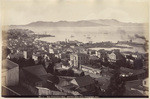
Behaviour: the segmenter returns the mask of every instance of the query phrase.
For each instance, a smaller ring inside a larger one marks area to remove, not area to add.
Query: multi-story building
[[[82,53],[74,53],[76,54],[71,54],[70,57],[70,65],[75,67],[80,68],[82,64],[83,65],[88,64],[89,59],[89,55]]]

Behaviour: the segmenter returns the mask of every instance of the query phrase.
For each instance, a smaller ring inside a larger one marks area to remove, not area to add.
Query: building
[[[116,54],[113,52],[112,52],[108,54],[108,61],[111,62],[116,62]]]
[[[80,88],[85,87],[86,88],[90,88],[90,86],[93,86],[94,82],[94,81],[88,74],[87,76],[77,77],[70,81],[71,84],[75,85]]]
[[[81,64],[82,65],[88,64],[89,58],[90,57],[86,54],[82,53],[73,53],[75,54],[71,54],[70,57],[70,65],[77,68],[81,68]]]
[[[22,86],[26,87],[27,89],[31,91],[33,95],[38,95],[36,96],[42,95],[40,96],[51,95],[55,95],[55,93],[59,93],[59,91],[55,86],[56,83],[59,83],[59,78],[52,75],[46,72],[46,71],[42,65],[34,65],[36,66],[31,66],[25,67],[20,70],[20,72],[21,78],[20,76]]]
[[[103,49],[96,51],[96,56],[100,58],[102,62],[107,62],[108,61],[108,57],[107,52]]]
[[[96,55],[96,50],[88,50],[88,54],[91,55]]]
[[[32,58],[32,53],[33,55],[32,51],[23,51],[23,55],[25,59],[27,59]]]
[[[92,60],[95,61],[100,59],[96,56],[89,56],[89,60]]]
[[[53,53],[54,55],[54,49],[53,48],[49,48],[49,53]]]
[[[2,61],[2,85],[7,86],[14,86],[18,84],[19,82],[19,65],[7,59],[6,59]]]
[[[146,79],[142,80],[144,79],[139,79],[137,80],[127,81],[125,85],[126,89],[125,96],[148,96],[148,86],[144,86],[146,85],[143,83],[145,80]]]
[[[142,80],[144,81],[142,83],[144,84],[142,85],[148,88],[149,86],[149,82],[148,78],[146,78]]]
[[[101,70],[100,69],[92,68],[92,66],[88,65],[81,65],[81,69],[85,72],[88,72],[94,74],[101,74]]]
[[[87,76],[77,77],[69,82],[74,85],[75,87],[76,85],[75,89],[76,91],[83,95],[88,95],[93,94],[91,93],[95,91],[95,83],[94,79],[92,79],[89,75],[85,75]]]
[[[70,95],[82,95],[79,93],[75,90],[76,86],[70,83],[71,79],[64,78],[60,78],[60,83],[57,85],[55,86],[62,92],[64,92]]]
[[[34,54],[33,53],[32,58],[36,63],[38,60],[38,58],[42,55],[40,54]]]
[[[64,59],[69,59],[70,57],[71,52],[67,52],[65,53],[61,53],[59,54],[59,58]]]

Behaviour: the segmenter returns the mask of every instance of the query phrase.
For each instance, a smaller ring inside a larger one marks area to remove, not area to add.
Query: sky
[[[22,25],[38,21],[54,21],[52,22],[61,21],[77,21],[82,20],[101,19],[115,19],[119,21],[125,22],[129,22],[140,23],[148,22],[148,0],[1,0],[2,2],[1,6],[2,14],[2,24],[5,25]]]

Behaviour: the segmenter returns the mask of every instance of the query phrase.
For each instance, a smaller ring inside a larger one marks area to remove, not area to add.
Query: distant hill
[[[128,22],[130,23],[122,22],[121,22],[115,19],[101,19],[97,20],[90,20],[90,22],[93,22],[99,24],[107,25],[114,26],[112,25],[119,26],[142,26],[144,24],[140,23],[134,23]]]
[[[24,28],[24,26],[27,27],[25,26],[30,27],[88,27],[103,26],[141,26],[144,24],[140,23],[129,23],[121,22],[117,20],[113,19],[100,19],[98,20],[89,20],[73,21],[66,21],[50,22],[40,21],[34,22],[24,25],[11,25],[11,27],[23,26]]]
[[[88,21],[81,21],[73,22],[65,21],[51,22],[37,21],[38,22],[33,22],[29,24],[25,25],[28,26],[38,26],[51,27],[82,27],[95,26],[100,26],[101,24]]]

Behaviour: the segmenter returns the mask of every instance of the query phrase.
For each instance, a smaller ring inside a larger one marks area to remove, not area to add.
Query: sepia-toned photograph
[[[26,97],[30,98],[34,97],[57,98],[131,98],[149,98],[149,58],[149,45],[148,47],[149,39],[149,0],[1,0],[1,35],[2,40],[1,45],[2,45],[1,66],[1,97],[6,98],[10,97],[13,98],[17,97],[22,98]]]

